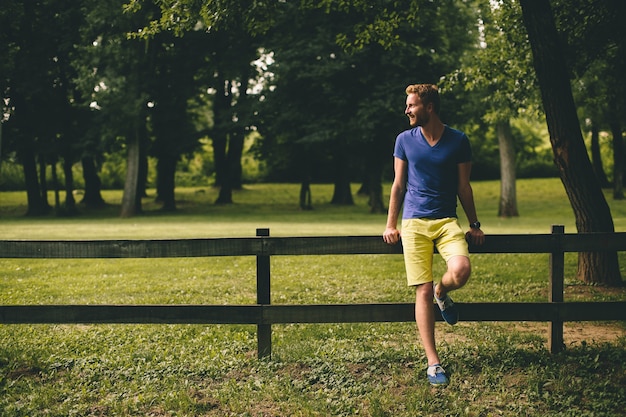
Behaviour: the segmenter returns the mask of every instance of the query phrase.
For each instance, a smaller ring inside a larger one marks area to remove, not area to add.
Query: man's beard
[[[428,115],[416,115],[412,118],[409,118],[410,125],[413,126],[423,126],[428,123],[430,119]]]

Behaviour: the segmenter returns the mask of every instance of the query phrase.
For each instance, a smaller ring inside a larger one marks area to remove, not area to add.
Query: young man
[[[471,270],[467,240],[476,245],[482,244],[485,238],[478,222],[470,180],[471,162],[471,149],[467,136],[462,132],[447,126],[439,118],[440,99],[437,86],[429,84],[408,85],[405,114],[409,117],[410,128],[397,136],[394,152],[394,179],[391,190],[387,223],[383,238],[386,243],[395,244],[402,239],[408,286],[416,286],[415,318],[428,362],[427,378],[432,385],[445,385],[450,381],[442,366],[435,345],[433,297],[439,306],[444,320],[450,324],[458,322],[458,310],[447,293],[464,286],[470,275]],[[435,246],[447,264],[447,269],[438,285],[434,285],[432,268]],[[469,231],[464,234],[456,215],[457,196],[471,225]],[[402,236],[397,228],[397,224],[402,205]]]

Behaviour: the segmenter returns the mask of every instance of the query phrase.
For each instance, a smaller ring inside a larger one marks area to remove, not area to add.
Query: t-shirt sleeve
[[[404,141],[402,137],[404,135],[400,134],[399,134],[396,139],[395,143],[393,156],[406,161],[407,160],[406,153],[404,147]]]
[[[466,134],[462,134],[459,150],[457,154],[457,164],[468,162],[472,162],[472,152],[470,143],[468,138]]]

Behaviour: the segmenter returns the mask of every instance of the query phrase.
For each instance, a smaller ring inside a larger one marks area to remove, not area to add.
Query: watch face
[[[475,228],[477,229],[481,227],[481,226],[480,222],[475,222],[470,225],[471,228]]]

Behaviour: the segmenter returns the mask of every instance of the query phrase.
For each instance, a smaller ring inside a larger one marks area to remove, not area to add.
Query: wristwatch
[[[475,222],[470,224],[470,228],[475,229],[480,229],[481,225],[482,224],[478,221]]]

